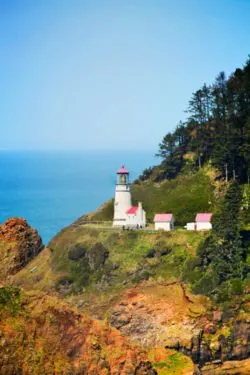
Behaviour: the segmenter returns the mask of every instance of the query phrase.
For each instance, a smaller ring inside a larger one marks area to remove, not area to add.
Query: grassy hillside
[[[204,169],[190,175],[181,175],[172,180],[166,180],[161,183],[157,184],[150,181],[146,181],[138,184],[134,184],[132,189],[133,199],[136,201],[141,200],[147,212],[147,216],[149,220],[152,220],[156,212],[171,212],[175,215],[177,225],[184,225],[189,221],[193,221],[197,212],[206,212],[214,209],[214,196],[213,192],[214,188]]]
[[[190,363],[183,356],[176,353],[168,355],[164,348],[175,349],[181,347],[184,353],[188,354],[194,362],[202,365],[206,362],[222,358],[230,359],[233,345],[236,358],[247,358],[247,346],[241,344],[247,340],[248,330],[249,305],[246,295],[237,299],[237,295],[224,305],[216,305],[207,297],[192,294],[188,286],[183,284],[183,275],[187,280],[187,275],[196,278],[191,266],[196,257],[198,248],[203,244],[209,234],[185,231],[180,229],[173,232],[146,232],[97,229],[93,224],[78,225],[67,227],[50,242],[49,248],[44,250],[23,269],[11,278],[14,284],[39,295],[43,292],[55,295],[80,311],[89,314],[94,318],[100,319],[118,330],[129,339],[130,343],[149,348],[149,360],[157,370],[159,375],[178,374],[189,374]],[[99,333],[102,337],[108,328]],[[216,349],[223,345],[223,350]]]
[[[139,181],[132,185],[132,195],[134,204],[141,201],[147,213],[147,220],[151,221],[157,212],[172,212],[176,219],[176,224],[183,226],[189,221],[193,221],[197,212],[201,212],[214,211],[216,206],[218,195],[218,190],[222,184],[214,181],[215,172],[206,166],[199,171],[181,175],[171,180],[165,180],[160,183],[156,183],[149,179],[145,181]],[[91,215],[91,220],[112,220],[113,216],[113,201],[109,201],[99,210],[95,213]]]
[[[100,230],[89,225],[73,225],[62,232],[51,241],[49,248],[44,251],[16,276],[16,282],[27,288],[36,288],[43,291],[55,290],[66,296],[73,294],[82,294],[81,300],[88,300],[88,296],[92,296],[92,308],[95,302],[100,303],[100,295],[104,305],[113,297],[119,294],[122,290],[143,280],[160,280],[170,282],[179,279],[183,268],[188,259],[195,255],[198,246],[204,239],[207,234],[182,231],[182,230],[171,233],[120,232],[119,230]]]

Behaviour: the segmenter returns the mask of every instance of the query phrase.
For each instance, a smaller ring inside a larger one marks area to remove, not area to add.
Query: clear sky
[[[158,144],[167,131],[172,130],[179,121],[185,118],[185,111],[192,92],[198,89],[204,82],[211,83],[216,75],[223,69],[229,75],[235,68],[243,65],[250,51],[250,0],[58,0],[0,0],[0,148],[23,149],[145,149],[156,151]]]

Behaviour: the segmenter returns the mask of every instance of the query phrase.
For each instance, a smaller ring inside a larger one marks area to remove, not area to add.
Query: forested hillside
[[[165,179],[175,178],[185,165],[200,168],[204,163],[209,162],[220,171],[221,175],[227,181],[231,179],[236,179],[240,182],[249,182],[250,176],[250,57],[243,68],[238,68],[228,79],[223,71],[216,77],[215,82],[210,85],[205,84],[193,94],[189,102],[187,111],[188,116],[185,122],[180,122],[174,131],[166,134],[160,144],[157,155],[163,159],[162,163],[159,167],[146,169],[140,179],[143,180],[151,176],[154,181],[159,181]]]

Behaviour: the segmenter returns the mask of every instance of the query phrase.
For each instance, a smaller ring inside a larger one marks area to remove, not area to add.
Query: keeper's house
[[[154,219],[155,226],[155,230],[162,230],[169,231],[174,229],[174,219],[173,214],[169,213],[161,213],[159,214],[155,214]]]

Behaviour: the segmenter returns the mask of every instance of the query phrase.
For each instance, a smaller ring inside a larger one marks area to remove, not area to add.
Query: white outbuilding
[[[169,213],[161,213],[159,214],[155,214],[154,219],[155,226],[155,230],[162,230],[169,231],[174,229],[174,219],[173,214]]]
[[[212,213],[197,213],[195,220],[195,229],[198,230],[210,230],[212,229],[212,225],[211,221],[212,217]]]
[[[191,222],[186,224],[185,228],[188,230],[192,230],[196,231],[203,230],[210,230],[212,229],[212,225],[211,221],[212,217],[212,213],[199,213],[196,215],[195,222]]]

